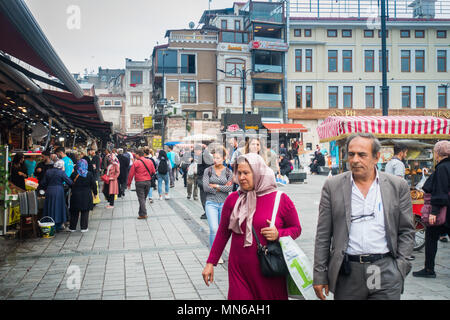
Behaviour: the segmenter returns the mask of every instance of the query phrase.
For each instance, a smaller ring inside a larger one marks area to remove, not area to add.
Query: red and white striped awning
[[[317,129],[318,134],[321,142],[325,142],[333,140],[339,140],[344,138],[353,133],[372,133],[379,138],[408,138],[431,139],[450,139],[450,119],[440,118],[429,116],[389,116],[385,117],[381,116],[336,116],[334,117],[328,117]]]

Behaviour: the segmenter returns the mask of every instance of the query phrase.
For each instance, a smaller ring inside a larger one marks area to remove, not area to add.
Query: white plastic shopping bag
[[[279,240],[283,253],[284,258],[288,268],[291,278],[306,301],[307,300],[317,300],[313,287],[313,272],[312,265],[307,257],[303,251],[295,242],[290,236],[285,237],[281,237]]]

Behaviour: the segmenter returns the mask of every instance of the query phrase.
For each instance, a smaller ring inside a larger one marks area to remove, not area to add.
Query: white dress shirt
[[[383,254],[389,252],[387,244],[382,200],[379,182],[379,176],[377,170],[376,178],[370,188],[365,199],[351,176],[352,186],[351,209],[351,221],[349,236],[349,241],[346,253],[350,255],[373,254]],[[353,219],[363,216],[368,216],[374,213],[374,217],[370,218],[366,217],[361,219]]]

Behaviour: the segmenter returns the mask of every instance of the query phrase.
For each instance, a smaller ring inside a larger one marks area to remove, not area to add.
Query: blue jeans
[[[153,189],[154,188],[150,187],[150,190],[148,194],[148,199],[152,199],[152,193]]]
[[[211,249],[218,229],[221,217],[222,208],[224,203],[219,203],[210,201],[206,201],[205,206],[206,215],[210,230],[210,247]]]
[[[157,173],[158,183],[158,191],[159,195],[162,195],[162,184],[163,180],[165,184],[165,193],[168,194],[169,192],[169,173],[168,173],[164,175]]]

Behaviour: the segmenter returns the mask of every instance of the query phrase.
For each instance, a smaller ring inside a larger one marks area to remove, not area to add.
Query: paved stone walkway
[[[186,199],[186,193],[182,181],[178,181],[175,188],[171,189],[171,200],[155,200],[153,204],[148,204],[148,220],[137,220],[138,203],[136,193],[127,191],[126,198],[117,200],[114,210],[106,210],[104,202],[97,206],[91,214],[88,233],[58,233],[55,238],[26,240],[7,252],[5,258],[0,263],[0,299],[45,299],[90,299],[119,300],[158,299],[226,300],[228,288],[227,265],[229,244],[223,256],[226,263],[215,268],[215,283],[209,287],[204,284],[201,274],[208,255],[208,223],[199,218],[202,213],[200,202]],[[290,185],[282,188],[293,200],[298,210],[303,232],[297,241],[312,261],[320,191],[326,176],[309,176],[307,184]],[[408,275],[402,299],[450,299],[450,243],[440,243],[436,261],[437,279],[418,279]],[[425,253],[415,251],[416,259],[413,263],[413,271],[422,269]]]

